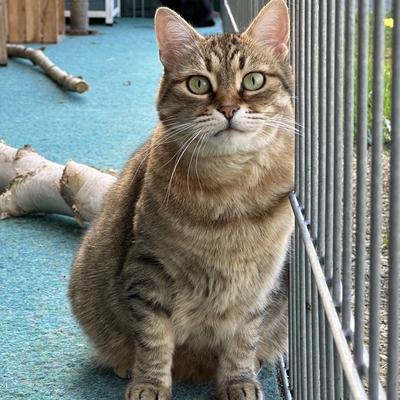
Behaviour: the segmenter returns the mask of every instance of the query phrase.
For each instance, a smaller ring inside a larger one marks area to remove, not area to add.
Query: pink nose
[[[239,107],[235,105],[225,105],[227,106],[222,106],[219,110],[226,118],[226,119],[230,120],[233,116],[235,112],[239,109]]]

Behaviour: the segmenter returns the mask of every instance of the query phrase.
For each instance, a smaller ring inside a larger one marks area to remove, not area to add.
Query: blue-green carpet
[[[151,134],[156,122],[155,95],[162,68],[159,62],[152,19],[119,19],[113,26],[93,26],[101,32],[98,36],[84,37],[66,37],[58,45],[48,45],[45,52],[56,65],[74,75],[81,75],[90,85],[90,91],[81,95],[66,91],[51,80],[39,69],[26,60],[10,59],[7,67],[0,69],[0,140],[16,148],[30,143],[42,156],[64,165],[69,159],[101,168],[121,169],[129,155]],[[73,219],[59,216],[37,215],[0,221],[0,399],[64,399],[69,400],[92,399],[97,400],[122,399],[127,381],[118,378],[112,372],[97,369],[92,350],[73,318],[66,296],[70,266],[84,232]],[[173,391],[173,399],[213,399],[214,385],[176,384]],[[266,399],[279,399],[275,368],[267,365],[260,374]],[[219,20],[216,27],[199,29],[201,33],[218,33],[222,31]]]

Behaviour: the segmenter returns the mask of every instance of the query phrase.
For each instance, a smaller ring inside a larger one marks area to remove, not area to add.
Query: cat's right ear
[[[157,9],[155,16],[155,31],[160,53],[160,60],[166,69],[169,65],[174,65],[180,57],[184,57],[186,52],[190,49],[193,49],[196,45],[203,37],[181,17],[174,11],[166,7],[161,7]]]
[[[289,54],[289,49],[290,22],[289,19],[288,8],[284,0],[271,0],[259,13],[244,34],[252,38],[263,45],[274,48],[275,54],[285,57]]]

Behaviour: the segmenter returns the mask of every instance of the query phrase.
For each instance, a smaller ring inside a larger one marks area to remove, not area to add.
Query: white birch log
[[[52,162],[39,155],[32,147],[28,145],[18,150],[0,143],[0,192],[4,191],[0,196],[0,219],[10,218],[32,213],[55,213],[74,217],[81,226],[86,221],[90,222],[98,215],[101,209],[104,196],[116,180],[115,176],[85,165],[69,161],[66,166]]]
[[[58,67],[48,58],[44,54],[44,48],[36,50],[31,48],[20,45],[15,45],[7,44],[7,52],[9,57],[16,57],[28,59],[35,65],[39,66],[56,82],[71,91],[79,93],[83,93],[89,89],[89,85],[81,78],[69,74]]]

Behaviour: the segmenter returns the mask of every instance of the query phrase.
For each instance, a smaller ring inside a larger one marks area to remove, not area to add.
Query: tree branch
[[[91,222],[100,212],[104,196],[116,180],[115,176],[85,165],[70,161],[64,166],[47,160],[41,156],[29,145],[17,150],[0,142],[0,193],[4,191],[0,196],[0,219],[15,217],[31,213],[55,213],[74,217],[81,226],[86,221]]]
[[[7,44],[7,52],[9,57],[16,57],[28,59],[35,65],[39,65],[52,79],[69,90],[79,93],[83,93],[89,89],[89,85],[82,79],[69,74],[58,67],[48,58],[44,54],[44,47],[38,50],[20,45],[13,45]]]

